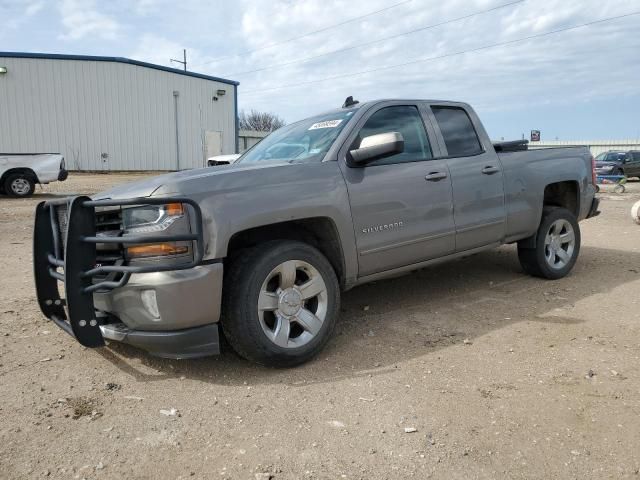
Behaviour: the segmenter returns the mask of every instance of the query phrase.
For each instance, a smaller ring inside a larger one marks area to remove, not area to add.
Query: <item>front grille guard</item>
[[[33,241],[33,261],[37,297],[42,313],[86,347],[102,347],[104,343],[93,300],[93,293],[109,291],[126,285],[132,274],[184,270],[200,265],[204,254],[204,248],[202,214],[198,204],[191,199],[181,197],[159,198],[137,198],[122,200],[93,200],[85,195],[63,199],[42,202],[37,205]],[[167,203],[180,203],[188,205],[194,217],[195,232],[189,234],[171,235],[129,235],[117,237],[100,237],[96,235],[96,223],[95,208],[100,207],[115,207],[157,205]],[[188,263],[177,265],[96,265],[96,245],[106,243],[123,245],[160,243],[190,241],[194,244],[193,260]],[[63,238],[59,226],[56,207],[67,206],[67,231]],[[64,282],[65,299],[60,297],[58,282]],[[107,278],[94,281],[94,277],[106,274]],[[118,281],[113,279],[114,274],[123,274]]]

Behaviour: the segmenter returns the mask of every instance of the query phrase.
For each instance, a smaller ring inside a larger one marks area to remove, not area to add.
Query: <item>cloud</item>
[[[40,0],[28,0],[24,2],[19,2],[16,0],[8,0],[10,1],[0,2],[0,18],[5,19],[3,27],[7,27],[10,29],[17,29],[24,25],[29,19],[41,11],[44,7],[44,1]]]
[[[134,10],[139,15],[145,16],[159,8],[160,0],[136,0]]]
[[[25,10],[25,15],[29,17],[34,15],[41,11],[43,9],[44,5],[44,1],[33,1],[31,2],[27,2],[27,4]]]
[[[65,32],[59,36],[61,39],[74,41],[82,39],[88,35],[94,36],[107,40],[113,40],[117,38],[121,28],[119,23],[112,17],[99,12],[97,9],[95,0],[63,0],[59,8]]]
[[[169,0],[61,0],[56,4],[41,0],[0,0],[0,17],[10,26],[0,33],[1,44],[19,50],[48,51],[126,56],[164,65],[187,49],[190,70],[241,81],[239,96],[240,108],[274,111],[290,121],[339,105],[350,94],[363,101],[382,97],[439,98],[469,101],[483,112],[526,112],[529,108],[547,105],[549,117],[556,117],[555,107],[577,108],[590,102],[618,101],[640,95],[636,79],[640,77],[638,16],[494,48],[457,55],[452,54],[638,10],[638,0],[564,0],[526,1],[428,29],[421,28],[504,5],[512,0],[414,0],[362,19],[299,38],[303,34],[328,27],[401,2],[395,0],[183,0],[176,3]],[[440,56],[444,57],[387,69],[381,67]],[[58,8],[62,22],[50,21],[48,11]],[[342,78],[316,81],[347,74]]]
[[[349,94],[363,100],[385,97],[465,99],[485,110],[525,109],[534,104],[566,104],[638,94],[634,79],[640,75],[640,65],[636,62],[640,39],[637,33],[637,17],[465,54],[448,56],[453,53],[542,33],[632,11],[638,4],[630,0],[618,2],[548,0],[544,2],[524,2],[446,25],[312,60],[234,77],[241,81],[240,106],[274,109],[274,103],[280,103],[281,112],[289,120],[337,105]],[[417,0],[367,19],[271,48],[262,47],[326,25],[384,7],[383,3],[360,0],[302,0],[293,4],[263,0],[245,0],[242,27],[244,43],[236,47],[239,52],[257,49],[254,53],[226,59],[214,65],[219,72],[240,72],[313,56],[477,12],[508,3],[504,0],[451,0],[444,2]],[[357,75],[362,71],[437,56],[443,58]],[[602,76],[604,65],[625,65],[626,74]],[[350,73],[355,75],[307,85],[303,83]],[[293,85],[280,90],[269,89],[285,85]]]

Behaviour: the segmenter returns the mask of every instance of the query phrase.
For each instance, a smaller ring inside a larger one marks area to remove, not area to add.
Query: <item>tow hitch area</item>
[[[94,307],[93,292],[106,292],[126,285],[132,274],[190,269],[202,263],[204,248],[201,210],[193,200],[181,197],[161,198],[138,198],[122,200],[93,200],[85,195],[65,199],[42,202],[37,205],[33,241],[33,259],[36,290],[39,306],[44,315],[86,347],[99,347],[105,344],[100,327],[105,318]],[[121,225],[117,235],[101,235],[97,233],[99,225],[95,209],[109,209],[118,211],[127,206],[159,205],[168,203],[181,203],[189,207],[189,214],[194,216],[195,232],[177,235],[126,235]],[[126,245],[192,241],[194,254],[191,262],[178,265],[125,265],[124,256],[116,253],[123,252]],[[97,249],[98,245],[110,245],[109,256]],[[59,282],[64,283],[64,298],[60,297]]]

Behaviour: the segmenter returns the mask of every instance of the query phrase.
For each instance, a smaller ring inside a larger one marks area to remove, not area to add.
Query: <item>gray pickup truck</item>
[[[465,103],[419,100],[386,100],[358,103],[349,98],[342,108],[288,125],[274,132],[242,156],[235,165],[173,173],[125,185],[92,197],[81,196],[39,203],[35,213],[34,262],[37,296],[42,312],[86,347],[103,346],[106,340],[127,343],[162,357],[187,358],[219,353],[219,328],[235,351],[243,357],[268,366],[293,366],[312,358],[329,339],[340,310],[340,293],[355,286],[515,242],[524,272],[551,280],[563,277],[572,269],[580,250],[580,221],[598,214],[592,156],[586,148],[562,148],[528,151],[526,142],[492,143],[472,108]],[[64,298],[60,297],[57,282],[64,282]]]

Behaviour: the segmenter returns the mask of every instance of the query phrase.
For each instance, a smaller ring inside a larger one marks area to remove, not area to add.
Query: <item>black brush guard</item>
[[[126,285],[132,274],[181,270],[193,268],[202,262],[204,247],[201,210],[193,200],[181,197],[159,198],[138,198],[122,200],[93,200],[85,195],[65,199],[41,202],[36,209],[33,243],[33,261],[37,297],[42,313],[86,347],[99,347],[105,344],[100,328],[100,323],[93,301],[93,292],[106,292]],[[159,205],[168,203],[181,203],[190,206],[190,214],[194,215],[195,232],[181,235],[130,235],[114,237],[96,236],[96,208]],[[147,265],[141,266],[119,265],[96,265],[97,244],[115,244],[122,245],[164,243],[191,240],[194,245],[194,253],[192,262],[179,265]],[[67,229],[65,238],[62,238],[56,207],[66,206]],[[61,299],[58,288],[58,282],[64,282],[65,299]],[[119,280],[110,279],[115,275],[121,274]],[[107,279],[95,279],[106,274]]]

